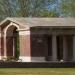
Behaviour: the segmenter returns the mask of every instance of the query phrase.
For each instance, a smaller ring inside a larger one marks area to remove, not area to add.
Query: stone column
[[[67,46],[66,37],[64,35],[63,40],[63,61],[66,61],[67,59]]]
[[[73,36],[73,61],[75,61],[75,36]]]
[[[57,44],[56,39],[56,35],[52,35],[52,59],[53,61],[57,61]]]
[[[3,37],[4,45],[4,57],[2,58],[7,58],[6,49],[7,49],[6,46],[6,37],[5,32]]]

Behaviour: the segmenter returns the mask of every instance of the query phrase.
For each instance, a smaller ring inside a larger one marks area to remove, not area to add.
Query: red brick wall
[[[25,35],[21,35],[19,36],[20,40],[20,56],[30,56],[30,35],[23,36]]]
[[[4,40],[2,36],[1,39],[1,56],[4,56]]]

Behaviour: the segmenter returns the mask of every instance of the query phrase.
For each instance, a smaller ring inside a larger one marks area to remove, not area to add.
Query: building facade
[[[51,62],[61,61],[65,62],[66,61],[75,61],[75,19],[73,18],[8,18],[6,19],[0,23],[0,60],[4,59],[4,58],[6,59],[11,58],[15,59],[22,60],[22,62],[43,62],[50,61],[48,62],[52,61]]]

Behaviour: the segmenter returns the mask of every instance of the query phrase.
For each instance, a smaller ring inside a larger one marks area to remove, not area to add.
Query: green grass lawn
[[[0,68],[0,75],[75,75],[75,68]]]

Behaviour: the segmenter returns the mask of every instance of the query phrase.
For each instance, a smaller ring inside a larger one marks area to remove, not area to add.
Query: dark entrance
[[[16,27],[12,25],[13,26],[11,26],[7,29],[6,36],[6,49],[7,59],[11,59],[9,60],[14,59],[18,59],[19,57],[19,35],[17,31],[17,27]]]
[[[47,61],[53,60],[52,59],[52,35],[48,35],[46,36],[47,40],[47,44],[48,52]]]
[[[50,34],[47,39],[48,41],[48,56],[52,56],[52,36]]]
[[[67,61],[68,61],[72,60],[73,56],[73,35],[68,35],[66,36],[67,48],[67,52],[66,57],[67,55]]]
[[[15,59],[19,59],[19,35],[18,31],[15,30],[17,30],[16,28],[13,32],[13,38],[14,50],[15,48],[14,53],[14,57]]]
[[[63,36],[57,36],[57,58],[59,61],[63,59]]]

